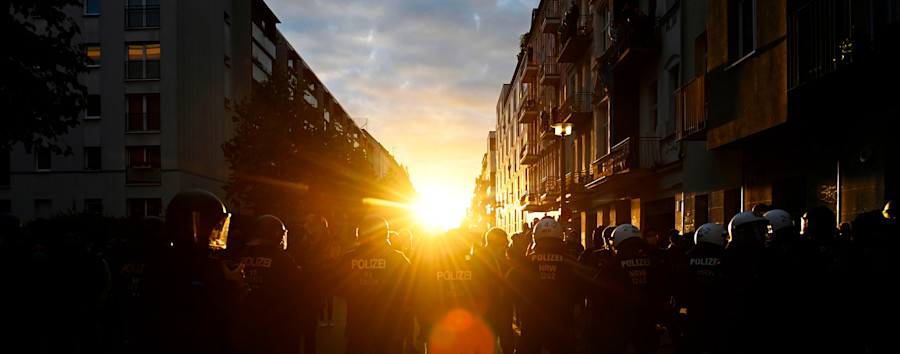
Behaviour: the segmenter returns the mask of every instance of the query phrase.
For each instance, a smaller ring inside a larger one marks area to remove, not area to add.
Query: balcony
[[[534,59],[534,53],[530,50],[524,55],[522,55],[522,60],[524,61],[522,67],[523,68],[522,79],[525,82],[531,82],[536,76],[538,71],[538,67],[537,60]]]
[[[545,86],[558,86],[560,81],[559,66],[557,61],[558,57],[556,56],[546,56],[543,61],[541,65],[540,74],[540,85]]]
[[[558,58],[558,63],[572,63],[576,62],[591,44],[592,32],[592,16],[588,15],[578,17],[576,28],[568,28],[568,24],[566,24],[567,29],[560,37],[563,44],[562,50]]]
[[[150,165],[130,165],[126,167],[126,184],[150,184],[157,185],[161,183],[161,169],[158,167],[154,167]]]
[[[519,163],[524,166],[531,165],[535,163],[539,158],[539,147],[537,143],[534,139],[530,139],[526,135],[526,138],[522,141],[522,145],[519,149]]]
[[[623,35],[617,35],[613,44],[615,52],[613,56],[613,70],[618,71],[634,71],[642,67],[656,57],[659,51],[659,42],[655,32],[655,27],[652,19],[647,18],[643,20],[636,20],[633,26],[627,22],[621,26],[618,32]]]
[[[531,123],[535,121],[538,116],[537,103],[532,92],[527,92],[521,99],[519,103],[518,112],[518,122],[523,124],[526,123]]]
[[[125,6],[125,28],[131,29],[138,28],[158,28],[160,25],[160,9],[159,5],[146,5],[142,6]]]
[[[542,124],[540,128],[540,139],[543,141],[551,142],[559,139],[559,137],[555,135],[554,130],[549,124],[545,126]]]
[[[660,138],[656,137],[639,137],[640,144],[638,150],[638,168],[644,170],[652,169],[658,166],[660,162]]]
[[[703,74],[676,91],[676,139],[703,139],[706,137],[696,133],[700,133],[706,126],[707,109],[706,88],[706,79],[705,74]]]
[[[520,207],[522,207],[522,210],[531,212],[538,211],[545,211],[545,206],[540,201],[540,197],[538,193],[527,193],[520,198]]]
[[[593,171],[578,171],[580,172],[569,173],[567,180],[567,192],[570,196],[574,197],[578,197],[590,193],[586,185],[593,181]]]
[[[854,51],[853,41],[857,41],[857,49],[867,49],[862,46],[860,33],[854,38],[853,29],[865,29],[872,25],[866,22],[867,16],[853,16],[856,12],[852,0],[836,0],[824,2],[810,1],[788,16],[788,89],[795,88],[804,83],[814,80],[834,71],[840,67],[853,63],[860,51]]]
[[[590,121],[592,113],[591,100],[591,94],[588,92],[575,92],[568,95],[564,104],[559,109],[559,116],[562,122],[567,123],[573,123],[577,128],[584,123]]]
[[[592,163],[594,181],[589,186],[593,185],[616,174],[627,173],[631,168],[632,161],[631,154],[630,137],[612,147],[609,153],[603,156]]]
[[[156,80],[160,79],[160,60],[132,60],[126,61],[126,80]]]
[[[542,178],[541,185],[541,194],[540,198],[541,202],[550,204],[555,203],[557,198],[559,195],[559,179],[555,176],[547,176]]]
[[[556,33],[561,23],[559,0],[552,0],[550,1],[545,1],[541,10],[542,19],[541,28],[542,33]]]

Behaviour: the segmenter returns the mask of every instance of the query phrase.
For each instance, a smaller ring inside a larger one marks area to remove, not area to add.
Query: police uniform
[[[495,338],[484,319],[491,302],[486,289],[488,269],[483,268],[486,264],[476,260],[470,253],[460,234],[451,231],[440,238],[432,248],[419,289],[418,297],[426,302],[422,308],[423,315],[422,332],[426,337],[429,352],[458,352],[462,353],[493,352]],[[459,325],[460,321],[465,321],[466,325]]]
[[[251,289],[244,302],[247,315],[245,326],[249,348],[257,352],[297,352],[299,345],[299,322],[301,307],[309,302],[302,288],[304,283],[302,274],[294,259],[279,245],[248,246],[241,255],[240,261],[244,266],[245,279]]]
[[[516,303],[516,312],[521,318],[522,327],[520,339],[515,353],[539,353],[545,347],[552,353],[569,353],[575,350],[575,342],[573,332],[573,309],[582,296],[583,289],[574,269],[576,261],[567,255],[567,244],[560,239],[547,237],[537,240],[532,252],[525,257],[521,265],[513,268],[508,277],[518,299]]]
[[[677,267],[677,277],[678,281],[676,299],[685,316],[683,332],[683,345],[686,353],[698,353],[706,351],[722,351],[722,342],[725,337],[722,313],[723,304],[727,299],[727,295],[724,291],[723,276],[721,267],[724,250],[721,246],[701,241],[687,252],[684,261]]]
[[[621,347],[629,343],[633,346],[636,353],[651,353],[658,347],[659,339],[655,326],[665,303],[665,285],[663,277],[665,270],[658,262],[658,258],[650,255],[646,248],[646,244],[641,238],[630,238],[616,246],[616,255],[611,267],[604,269],[602,277],[604,282],[608,282],[615,289],[621,289],[612,301],[623,311],[617,320],[622,329],[622,335],[617,339],[626,341],[617,345]]]
[[[386,240],[363,244],[345,254],[338,263],[338,271],[340,275],[338,294],[347,300],[347,323],[346,334],[348,338],[347,353],[401,353],[403,345],[402,319],[411,303],[410,262],[402,253],[391,248]]]

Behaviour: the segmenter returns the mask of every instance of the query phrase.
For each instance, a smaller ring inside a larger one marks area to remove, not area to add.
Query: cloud
[[[488,1],[356,0],[318,1],[268,0],[268,4],[281,21],[278,28],[360,126],[368,123],[367,128],[389,151],[393,149],[399,161],[409,167],[414,186],[439,184],[468,195],[472,192],[486,146],[487,132],[494,129],[495,107],[502,85],[509,82],[516,64],[519,35],[528,30],[532,9],[539,1],[504,0]]]

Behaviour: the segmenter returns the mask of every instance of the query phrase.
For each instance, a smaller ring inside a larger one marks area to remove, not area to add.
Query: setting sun
[[[465,215],[465,210],[467,202],[465,196],[456,195],[445,188],[439,187],[426,186],[421,188],[419,192],[421,198],[414,204],[415,212],[418,220],[425,225],[431,227],[438,226],[445,230],[459,227],[460,222]]]

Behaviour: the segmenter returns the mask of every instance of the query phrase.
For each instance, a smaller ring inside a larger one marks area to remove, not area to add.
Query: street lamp
[[[560,222],[568,222],[568,214],[566,210],[566,187],[565,164],[566,157],[565,154],[565,142],[566,136],[571,135],[573,127],[572,123],[561,122],[552,124],[554,130],[554,134],[560,137],[560,160],[559,164],[560,182],[560,216],[559,218]]]

